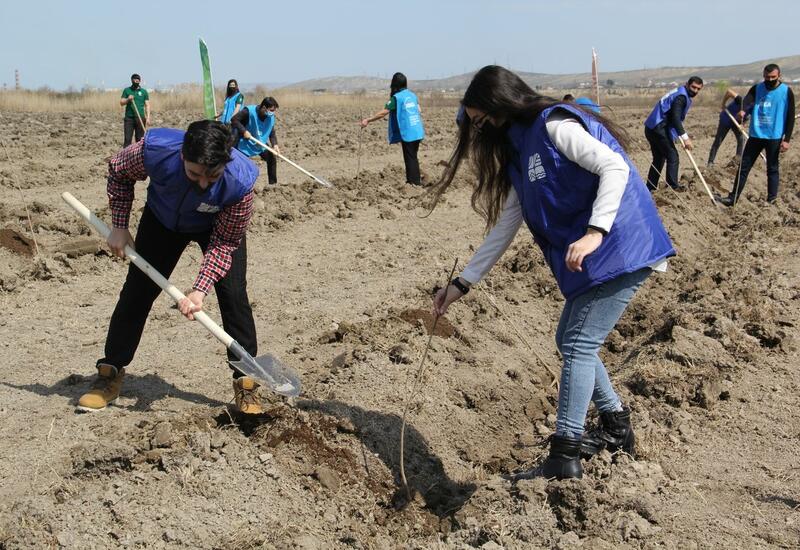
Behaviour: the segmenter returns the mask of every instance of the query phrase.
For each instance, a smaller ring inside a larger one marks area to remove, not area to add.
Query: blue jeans
[[[564,437],[581,438],[590,401],[594,401],[599,412],[618,410],[621,404],[618,396],[612,387],[607,371],[598,354],[599,349],[619,319],[635,293],[652,271],[649,267],[623,275],[592,288],[571,300],[566,301],[556,333],[556,344],[563,358],[556,426],[556,435]]]

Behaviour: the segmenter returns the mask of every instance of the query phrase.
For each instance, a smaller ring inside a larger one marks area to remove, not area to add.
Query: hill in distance
[[[692,75],[700,76],[707,82],[726,80],[734,84],[746,84],[760,81],[763,68],[767,63],[776,63],[780,65],[784,82],[800,82],[800,55],[786,57],[755,61],[744,64],[725,66],[691,67],[667,67],[611,72],[603,72],[601,66],[600,79],[602,86],[629,87],[662,87],[684,82]],[[302,81],[284,87],[289,88],[340,93],[347,93],[385,91],[389,88],[389,79],[364,76],[333,76]],[[589,87],[591,83],[591,73],[550,74],[515,71],[531,86],[545,88],[573,88]],[[465,90],[475,72],[468,73],[440,79],[418,80],[411,79],[411,88],[418,91],[452,91],[456,92]]]

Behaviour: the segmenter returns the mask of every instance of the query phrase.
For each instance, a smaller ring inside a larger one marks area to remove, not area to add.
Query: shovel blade
[[[239,371],[271,389],[275,393],[289,397],[294,397],[300,394],[301,386],[299,375],[292,369],[284,364],[278,358],[271,354],[266,354],[258,357],[246,356],[238,361],[230,361],[231,365]]]

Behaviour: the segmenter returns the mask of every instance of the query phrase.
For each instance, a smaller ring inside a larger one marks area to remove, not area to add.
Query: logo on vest
[[[546,178],[547,175],[542,163],[539,153],[535,153],[534,155],[530,156],[528,164],[528,173],[529,181],[533,183],[537,180],[541,179]]]
[[[196,210],[196,211],[204,213],[215,213],[220,211],[222,209],[218,206],[205,203],[200,203]]]

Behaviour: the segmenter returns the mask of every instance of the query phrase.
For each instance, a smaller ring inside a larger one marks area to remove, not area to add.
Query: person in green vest
[[[123,90],[120,101],[120,105],[125,107],[124,124],[124,139],[123,148],[130,145],[135,133],[135,141],[137,142],[143,137],[150,118],[150,110],[149,95],[146,89],[142,88],[140,84],[141,78],[139,74],[134,73],[131,77],[131,85]]]

